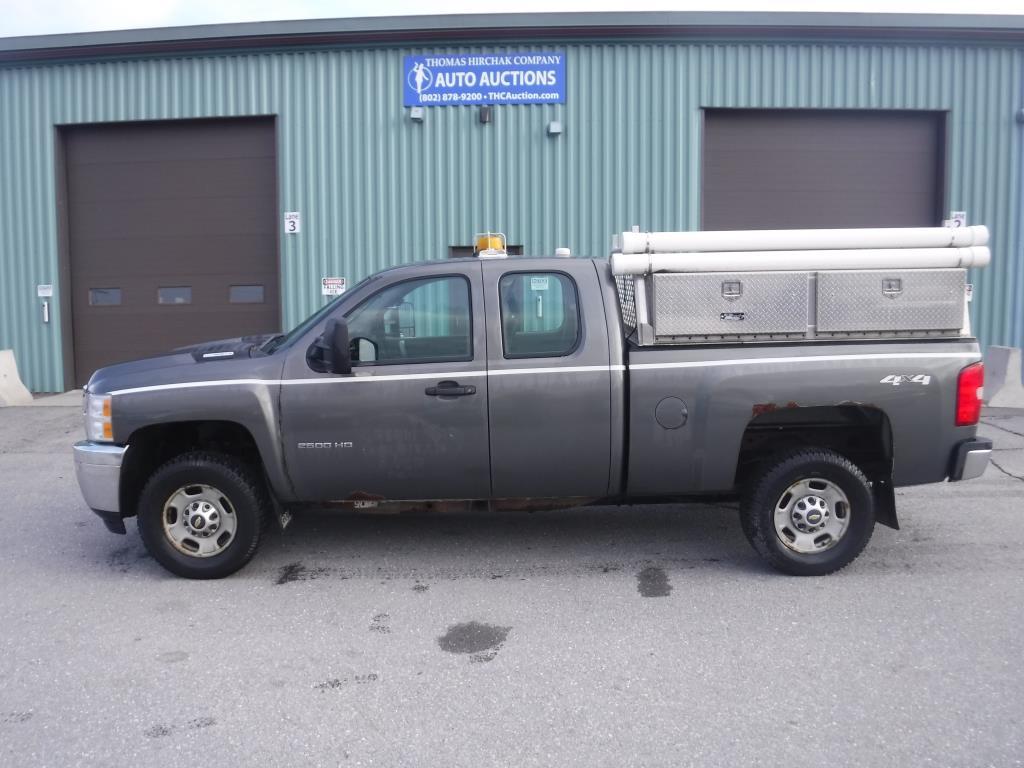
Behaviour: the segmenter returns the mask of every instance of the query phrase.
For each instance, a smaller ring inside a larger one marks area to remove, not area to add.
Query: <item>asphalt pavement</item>
[[[269,533],[254,561],[231,579],[202,583],[173,578],[147,556],[133,524],[126,537],[110,534],[82,502],[74,478],[70,446],[82,433],[77,407],[0,408],[0,765],[7,766],[588,766],[1020,766],[1024,757],[1024,412],[987,412],[981,433],[996,439],[995,463],[980,480],[899,490],[900,531],[879,527],[861,559],[839,574],[814,580],[781,576],[767,569],[746,543],[731,505],[608,507],[528,514],[298,517],[286,533]]]

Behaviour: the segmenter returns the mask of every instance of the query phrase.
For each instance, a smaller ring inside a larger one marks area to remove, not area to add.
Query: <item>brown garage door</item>
[[[703,174],[703,229],[747,229],[920,226],[936,226],[942,219],[944,138],[942,114],[932,112],[761,110],[709,110],[705,112]]]
[[[279,330],[275,139],[273,119],[211,120],[68,127],[63,130],[67,190],[68,234],[75,382],[81,386],[96,368],[206,340]]]

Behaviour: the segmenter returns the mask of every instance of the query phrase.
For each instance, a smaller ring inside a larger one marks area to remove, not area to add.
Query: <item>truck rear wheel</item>
[[[799,449],[779,456],[772,460],[751,479],[741,504],[742,526],[745,534],[756,551],[776,569],[792,575],[823,575],[837,571],[855,560],[870,540],[875,522],[873,499],[869,483],[861,470],[845,457],[827,449]]]
[[[142,492],[138,508],[138,527],[146,548],[157,561],[171,572],[187,578],[208,579],[225,577],[243,567],[255,553],[268,516],[269,504],[263,485],[247,465],[234,457],[210,452],[191,452],[174,458],[157,469],[149,479]]]

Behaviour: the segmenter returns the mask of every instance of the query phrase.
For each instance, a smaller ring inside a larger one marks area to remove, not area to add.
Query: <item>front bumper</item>
[[[953,452],[950,481],[957,481],[973,479],[982,475],[988,466],[993,445],[992,440],[985,438],[974,438],[960,443]]]
[[[73,446],[76,476],[85,502],[95,513],[101,517],[109,530],[119,533],[125,533],[125,527],[120,512],[119,492],[120,488],[120,470],[127,447],[89,441],[80,441]]]

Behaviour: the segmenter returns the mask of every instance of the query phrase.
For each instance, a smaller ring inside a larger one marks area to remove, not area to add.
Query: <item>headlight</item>
[[[87,439],[98,442],[113,442],[112,421],[112,397],[108,395],[102,395],[86,394],[85,399],[85,428]]]

